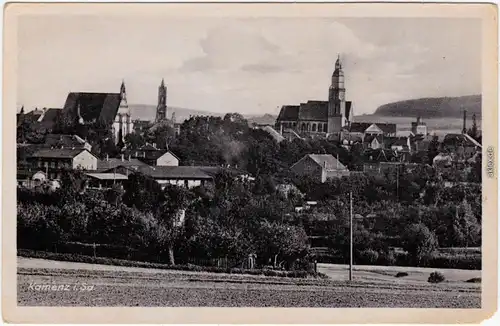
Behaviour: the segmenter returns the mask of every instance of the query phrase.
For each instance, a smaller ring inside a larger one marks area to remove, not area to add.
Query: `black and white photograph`
[[[366,16],[332,4],[321,10],[302,8],[292,4],[261,5],[254,13],[250,4],[226,4],[228,12],[212,10],[221,4],[190,4],[191,11],[182,4],[141,4],[121,5],[77,4],[83,10],[56,4],[17,10],[10,52],[15,79],[8,79],[11,101],[5,102],[3,126],[12,128],[11,146],[16,155],[3,151],[4,161],[12,159],[12,169],[4,169],[4,180],[15,175],[15,185],[3,182],[3,192],[16,201],[8,218],[13,226],[7,230],[13,255],[12,298],[16,307],[379,308],[431,308],[481,310],[496,304],[496,291],[485,298],[485,287],[496,286],[496,265],[486,271],[485,250],[491,263],[496,262],[496,245],[486,248],[484,240],[496,241],[497,194],[495,157],[497,143],[496,6],[484,4],[434,16],[423,9],[421,15],[395,14],[373,5],[375,15],[368,14],[371,4],[363,4]],[[484,71],[494,71],[488,80]]]

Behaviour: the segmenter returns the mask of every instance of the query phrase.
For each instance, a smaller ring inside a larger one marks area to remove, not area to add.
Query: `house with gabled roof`
[[[95,170],[97,169],[98,158],[88,150],[83,148],[56,148],[54,149],[42,148],[29,155],[27,158],[30,166],[34,169],[36,168],[46,172],[48,179],[59,179],[61,170],[66,169],[72,169]]]
[[[297,162],[289,168],[295,173],[300,176],[308,176],[322,183],[331,178],[339,178],[350,175],[350,173],[346,166],[342,164],[339,160],[330,154],[307,154]]]
[[[147,144],[135,150],[130,150],[126,151],[126,155],[139,160],[149,165],[156,166],[178,166],[180,161],[180,160],[173,152],[168,149],[161,149],[157,147],[155,143],[151,144],[147,143]]]

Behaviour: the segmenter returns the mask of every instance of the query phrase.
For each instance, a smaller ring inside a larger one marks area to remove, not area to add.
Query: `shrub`
[[[371,249],[367,249],[362,251],[359,253],[359,260],[361,260],[357,263],[373,265],[376,264],[379,258],[379,253],[376,251]]]
[[[466,281],[468,283],[481,283],[481,281],[482,281],[480,277],[476,278],[472,278]]]
[[[396,265],[396,257],[394,252],[392,251],[383,251],[379,253],[379,257],[378,264],[381,265],[388,266],[392,266]]]
[[[405,277],[409,275],[407,272],[399,272],[394,276],[397,277]]]
[[[432,272],[429,277],[428,280],[429,283],[439,283],[445,281],[445,278],[443,274],[437,271],[433,272]]]
[[[279,277],[304,278],[310,276],[314,277],[327,278],[324,274],[304,271],[286,271],[272,270],[252,269],[252,270],[236,268],[223,268],[211,266],[185,265],[173,265],[136,261],[99,257],[88,256],[73,254],[66,254],[18,249],[17,255],[22,257],[39,258],[47,259],[95,264],[114,265],[118,266],[137,267],[164,269],[170,270],[193,271],[199,271],[217,273],[242,274],[274,276]]]

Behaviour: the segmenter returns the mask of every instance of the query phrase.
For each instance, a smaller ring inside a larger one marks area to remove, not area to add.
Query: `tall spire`
[[[163,77],[161,83],[160,87],[165,87],[164,80],[164,79]]]
[[[123,102],[124,100],[125,104],[127,100],[126,99],[126,89],[125,84],[123,78],[122,81],[120,88],[120,95]]]
[[[342,68],[341,66],[340,55],[339,53],[335,64],[335,69],[337,70]]]

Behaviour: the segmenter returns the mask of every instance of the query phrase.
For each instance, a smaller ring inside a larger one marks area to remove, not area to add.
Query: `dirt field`
[[[481,270],[438,269],[434,268],[410,267],[386,266],[354,266],[353,271],[353,279],[358,281],[385,282],[403,284],[427,284],[427,280],[430,274],[435,271],[441,272],[445,276],[447,284],[462,284],[469,279],[481,277]],[[348,280],[348,265],[322,264],[318,264],[318,271],[327,275],[333,280]],[[409,275],[400,279],[394,276],[399,272],[405,272]]]
[[[434,285],[417,281],[410,284],[377,280],[360,280],[350,283],[340,280],[330,280],[294,279],[258,276],[164,271],[146,269],[69,263],[24,259],[18,259],[18,304],[25,306],[207,306],[230,307],[417,307],[480,308],[480,284],[471,284],[463,282],[451,282]]]

